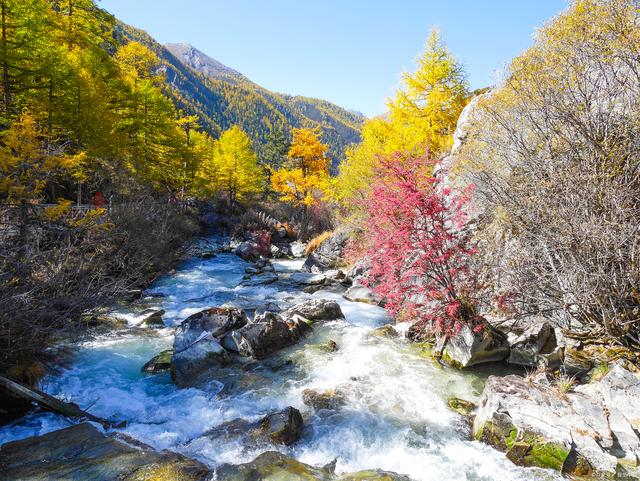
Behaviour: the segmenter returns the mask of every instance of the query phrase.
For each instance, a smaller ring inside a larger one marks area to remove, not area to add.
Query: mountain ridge
[[[162,68],[167,80],[168,93],[179,110],[188,115],[198,115],[203,129],[216,138],[225,130],[235,125],[240,126],[250,137],[259,156],[271,132],[276,129],[281,129],[289,139],[293,128],[318,128],[324,141],[328,146],[334,169],[343,158],[347,147],[360,141],[360,130],[365,118],[325,100],[273,92],[255,83],[239,72],[208,56],[190,44],[184,43],[161,44],[145,31],[118,21],[115,33],[121,42],[136,41],[146,46],[160,57],[163,64]]]

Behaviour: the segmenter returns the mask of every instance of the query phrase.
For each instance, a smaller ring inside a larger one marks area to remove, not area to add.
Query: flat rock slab
[[[198,462],[170,452],[157,452],[148,446],[140,444],[128,439],[126,444],[114,436],[107,436],[89,423],[83,423],[40,436],[32,437],[0,446],[0,467],[3,481],[45,481],[54,480],[77,481],[137,481],[161,479],[187,481],[204,481],[210,478],[211,474],[205,466]]]

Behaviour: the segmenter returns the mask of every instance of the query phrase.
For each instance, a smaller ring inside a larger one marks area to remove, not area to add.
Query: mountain
[[[174,44],[162,45],[144,31],[119,22],[116,31],[119,41],[124,42],[131,40],[138,41],[156,53],[163,62],[163,67],[169,87],[169,94],[178,108],[188,115],[198,115],[202,127],[216,138],[223,131],[237,124],[248,134],[259,155],[270,133],[275,128],[280,128],[289,136],[292,128],[320,128],[323,142],[327,143],[334,167],[344,158],[345,149],[350,145],[360,141],[360,129],[365,119],[362,115],[349,111],[327,101],[299,96],[293,96],[272,92],[256,84],[240,73],[201,52],[189,44]]]

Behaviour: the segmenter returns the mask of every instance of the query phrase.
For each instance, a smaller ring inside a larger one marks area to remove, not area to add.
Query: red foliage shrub
[[[385,298],[389,312],[404,319],[417,321],[417,328],[427,333],[444,335],[457,332],[463,323],[477,326],[478,321],[471,299],[474,292],[473,277],[470,272],[470,258],[476,251],[469,232],[465,211],[473,185],[458,194],[440,185],[441,179],[430,175],[433,165],[430,161],[418,158],[402,159],[398,156],[393,156],[382,163],[378,177],[368,200],[369,221],[366,234],[371,243],[369,254],[372,264],[368,280],[374,291]]]

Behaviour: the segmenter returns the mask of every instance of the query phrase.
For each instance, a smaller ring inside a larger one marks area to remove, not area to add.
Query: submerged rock
[[[146,363],[145,363],[141,369],[142,372],[155,374],[157,373],[166,372],[171,369],[171,364],[173,352],[173,349],[169,349],[161,352]]]
[[[345,292],[344,297],[348,300],[355,302],[359,302],[377,305],[382,305],[382,298],[373,292],[370,288],[360,285],[353,285]]]
[[[263,359],[279,350],[294,344],[310,329],[306,322],[290,315],[286,320],[278,314],[270,312],[266,312],[256,317],[254,321],[235,331],[231,335],[240,355],[257,359]]]
[[[502,378],[491,376],[487,381],[474,424],[474,437],[487,443],[506,453],[508,458],[518,465],[551,468],[570,475],[577,475],[614,478],[622,466],[636,466],[640,455],[640,441],[638,435],[640,424],[640,377],[619,366],[615,366],[600,382],[575,388],[575,392],[566,392],[545,383],[538,384],[513,375]]]
[[[315,409],[322,409],[333,410],[343,406],[346,402],[346,392],[342,389],[339,388],[334,390],[333,389],[323,392],[313,389],[307,389],[303,391],[302,398],[305,405],[312,407]]]
[[[472,418],[477,407],[473,402],[454,397],[448,399],[447,404],[450,409],[464,417],[468,418]]]
[[[228,353],[217,340],[205,332],[202,337],[183,350],[179,351],[175,351],[175,343],[171,363],[171,375],[174,382],[180,386],[188,386],[196,384],[202,374],[214,367],[224,367],[230,364],[231,360]]]
[[[258,421],[252,422],[242,419],[237,419],[227,422],[208,431],[205,436],[211,439],[222,439],[226,441],[237,439],[242,440],[244,444],[253,446],[257,443],[268,442],[275,444],[290,445],[295,443],[300,437],[304,423],[301,415],[298,410],[292,407],[288,407],[283,410],[271,413]]]
[[[161,309],[160,310],[154,309],[147,309],[140,313],[139,317],[144,318],[137,325],[156,326],[164,326],[164,322],[162,317],[165,313],[165,311]]]
[[[476,332],[471,328],[465,325],[461,328],[459,332],[439,342],[437,348],[442,354],[442,360],[453,367],[459,368],[463,368],[479,364],[504,360],[509,354],[509,345],[504,334],[490,326],[488,326]]]
[[[292,317],[294,315],[298,315],[313,322],[335,320],[345,318],[343,313],[339,305],[336,301],[325,299],[311,299],[295,305],[283,312],[283,317],[288,318]]]
[[[103,434],[90,423],[83,423],[40,436],[32,437],[0,446],[0,465],[2,469],[2,479],[6,481],[39,481],[54,480],[77,481],[111,481],[116,480],[127,481],[160,480],[201,481],[210,480],[211,474],[207,468],[198,462],[171,452],[158,452],[149,447],[124,436]]]
[[[389,324],[384,325],[372,330],[371,333],[372,336],[384,338],[395,338],[399,337],[399,334],[395,328]]]
[[[244,280],[242,283],[243,286],[257,286],[271,284],[278,281],[279,277],[276,273],[271,272],[264,272],[257,275],[253,276],[248,279]]]
[[[315,467],[298,461],[281,453],[269,451],[262,454],[251,462],[239,465],[224,465],[217,469],[217,479],[228,481],[258,481],[262,480],[285,481],[412,481],[407,477],[394,473],[378,470],[369,470],[337,476],[334,472],[335,467],[334,463],[321,467]]]

